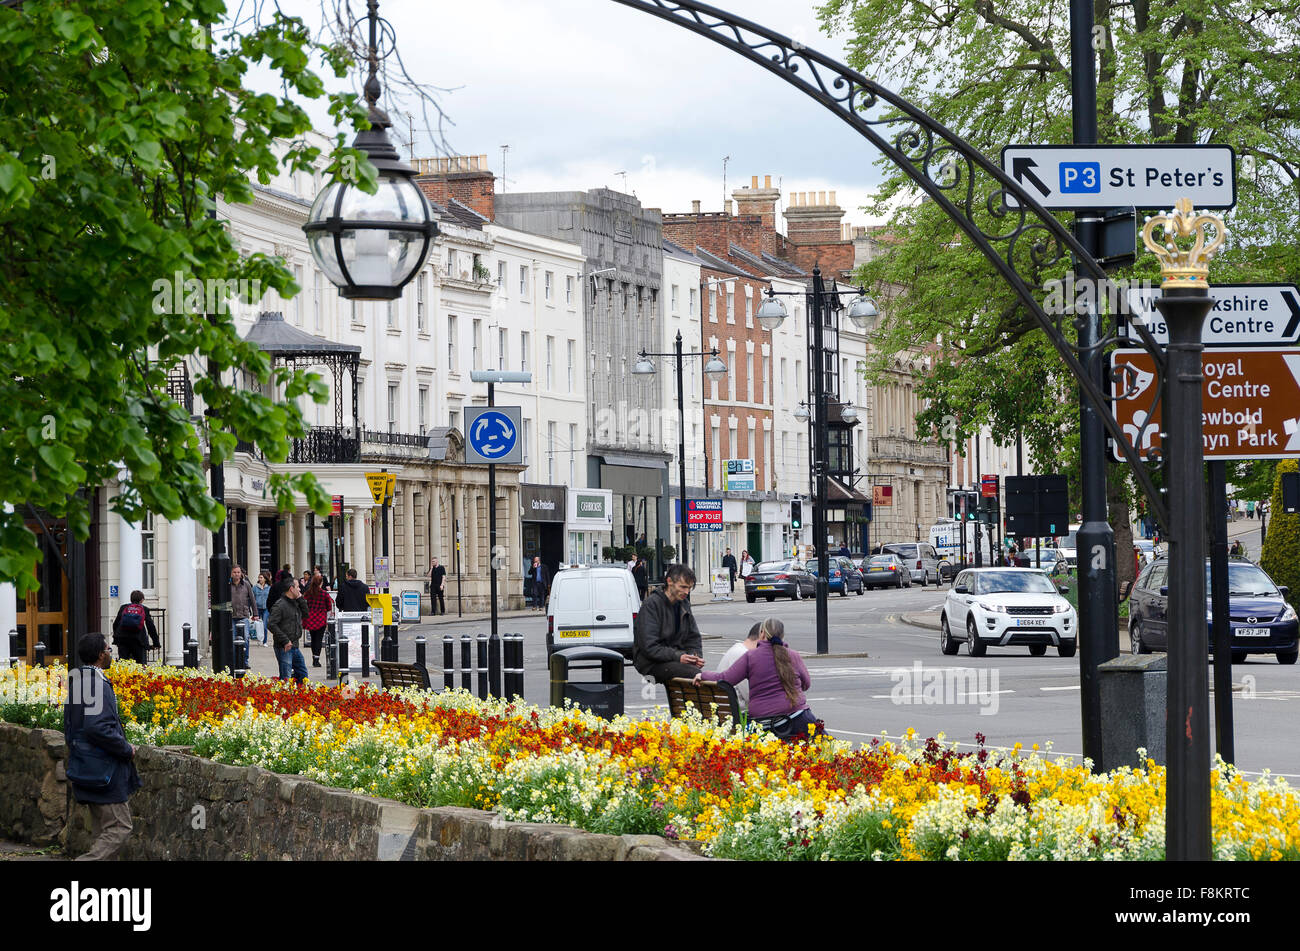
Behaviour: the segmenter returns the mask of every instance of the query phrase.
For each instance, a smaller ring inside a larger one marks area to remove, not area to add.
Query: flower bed
[[[826,738],[792,745],[697,717],[686,720],[602,720],[581,711],[479,701],[463,691],[440,693],[306,686],[253,677],[240,681],[203,672],[118,662],[109,671],[131,742],[183,746],[223,763],[253,765],[423,807],[455,805],[494,810],[506,819],[567,824],[597,832],[654,834],[701,840],[707,855],[751,859],[1163,859],[1165,772],[1159,766],[1093,776],[1083,765],[1038,753],[958,752],[938,739],[903,738],[859,748]],[[1284,781],[1266,776],[1252,781],[1219,763],[1212,774],[1215,857],[1226,859],[1296,858],[1300,853],[1300,798]],[[0,670],[0,718],[29,725],[60,728],[64,670]]]

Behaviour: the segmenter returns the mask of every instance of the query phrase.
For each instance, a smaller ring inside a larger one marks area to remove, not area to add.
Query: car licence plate
[[[558,636],[562,639],[578,639],[591,638],[593,633],[589,630],[560,630]]]
[[[1047,626],[1047,620],[1040,618],[1023,618],[1018,620],[1018,626]]]
[[[775,585],[768,584],[766,585],[757,585],[755,589],[760,591],[767,590],[774,590]]]
[[[889,569],[880,567],[873,567],[868,570],[871,572],[882,572],[891,570],[893,569]]]
[[[1233,632],[1234,636],[1249,637],[1268,637],[1271,633],[1270,629],[1262,628],[1235,628]]]

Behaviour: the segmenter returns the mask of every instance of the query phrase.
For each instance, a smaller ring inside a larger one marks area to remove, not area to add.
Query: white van
[[[546,645],[548,661],[554,651],[572,647],[595,646],[618,650],[631,660],[633,650],[634,624],[640,608],[640,598],[631,572],[622,566],[564,566],[556,573],[548,596]]]

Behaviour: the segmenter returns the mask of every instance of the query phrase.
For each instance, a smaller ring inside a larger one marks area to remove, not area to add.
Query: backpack
[[[143,604],[131,603],[124,607],[119,624],[119,630],[121,634],[132,636],[143,634],[145,627],[146,610]]]

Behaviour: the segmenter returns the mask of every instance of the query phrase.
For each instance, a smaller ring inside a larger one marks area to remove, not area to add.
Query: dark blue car
[[[1232,658],[1234,663],[1243,662],[1248,654],[1273,653],[1281,664],[1294,664],[1300,651],[1300,626],[1295,609],[1287,605],[1288,588],[1276,586],[1265,572],[1248,561],[1230,561],[1228,567],[1229,607]],[[1160,558],[1138,574],[1130,594],[1129,633],[1132,653],[1136,654],[1168,649],[1168,561]],[[1212,622],[1208,597],[1206,611],[1207,625]],[[1206,573],[1207,595],[1210,588],[1208,559]],[[1213,653],[1212,636],[1209,651]]]

